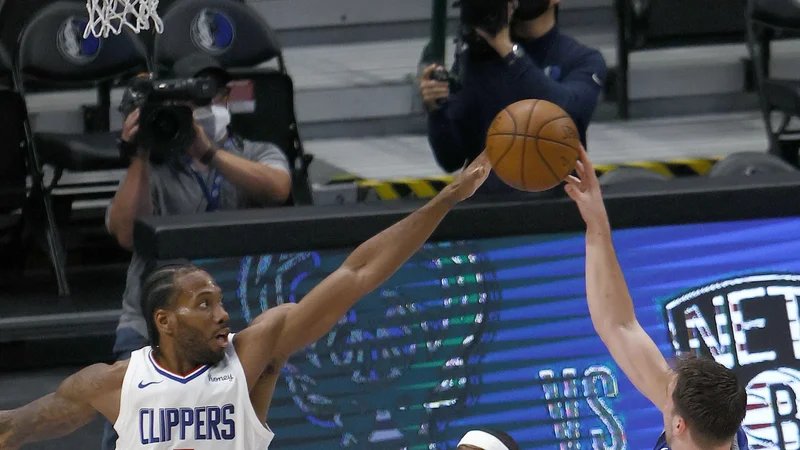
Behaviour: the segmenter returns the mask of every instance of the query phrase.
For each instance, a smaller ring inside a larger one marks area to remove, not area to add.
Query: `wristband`
[[[503,58],[503,61],[508,65],[512,65],[520,58],[524,55],[524,51],[518,44],[514,44],[510,53]]]
[[[138,146],[132,142],[126,141],[122,139],[117,139],[117,146],[121,159],[128,161],[137,155],[138,151]]]
[[[217,151],[214,147],[210,147],[202,156],[199,160],[202,164],[207,165],[209,165],[212,160],[214,157]]]

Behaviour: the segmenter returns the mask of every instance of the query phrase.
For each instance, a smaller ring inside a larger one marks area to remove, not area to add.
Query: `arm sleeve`
[[[558,105],[566,111],[578,125],[587,126],[597,105],[607,73],[606,63],[599,52],[592,50],[577,58],[570,71],[560,81],[556,81],[547,76],[541,68],[536,65],[530,57],[523,57],[511,65],[507,74],[508,82],[504,84],[509,89],[516,90],[526,98],[533,98],[546,100]]]

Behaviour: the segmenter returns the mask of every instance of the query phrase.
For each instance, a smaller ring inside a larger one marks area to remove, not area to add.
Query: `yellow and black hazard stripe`
[[[384,180],[375,180],[365,179],[352,175],[344,175],[331,180],[329,183],[357,183],[360,192],[359,198],[364,199],[373,194],[382,200],[392,200],[414,198],[424,199],[433,197],[455,178],[453,176],[447,175],[425,178],[407,178]],[[632,162],[620,164],[599,164],[595,166],[596,173],[600,175],[622,167],[640,167],[660,173],[668,177],[685,177],[705,175],[721,157],[701,159],[677,159],[665,161],[650,161]]]
[[[713,157],[702,159],[676,159],[664,161],[649,161],[631,162],[620,164],[615,164],[595,165],[596,172],[600,175],[621,167],[639,167],[654,171],[671,178],[676,177],[698,176],[706,174],[722,157]]]
[[[454,176],[441,176],[422,179],[366,180],[358,180],[357,183],[360,189],[364,189],[364,195],[359,196],[363,198],[367,196],[369,192],[374,192],[380,200],[392,200],[408,198],[430,198],[434,196],[446,186],[453,181]]]

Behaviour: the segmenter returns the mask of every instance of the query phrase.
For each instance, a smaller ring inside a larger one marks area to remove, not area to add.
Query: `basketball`
[[[574,122],[562,108],[548,101],[532,99],[517,102],[507,107],[496,116],[488,130],[486,144],[486,152],[495,172],[506,184],[519,190],[534,192],[546,191],[560,184],[574,169],[580,154],[581,145],[579,132]]]

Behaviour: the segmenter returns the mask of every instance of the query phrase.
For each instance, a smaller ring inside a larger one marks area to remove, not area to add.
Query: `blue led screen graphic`
[[[276,436],[273,446],[283,449],[356,448],[397,449],[452,449],[465,431],[477,427],[499,428],[512,434],[524,449],[651,449],[663,426],[660,412],[635,390],[594,332],[585,301],[583,233],[570,233],[428,244],[379,289],[366,297],[341,320],[334,330],[304,351],[295,354],[282,372],[268,421]],[[634,301],[638,319],[668,359],[683,351],[711,356],[736,371],[748,388],[750,407],[744,425],[752,448],[795,448],[800,440],[798,401],[800,397],[800,325],[797,298],[800,294],[800,219],[793,218],[620,230],[613,237]],[[225,305],[237,330],[268,308],[287,302],[295,302],[344,261],[350,249],[196,261],[216,277],[225,292]]]

